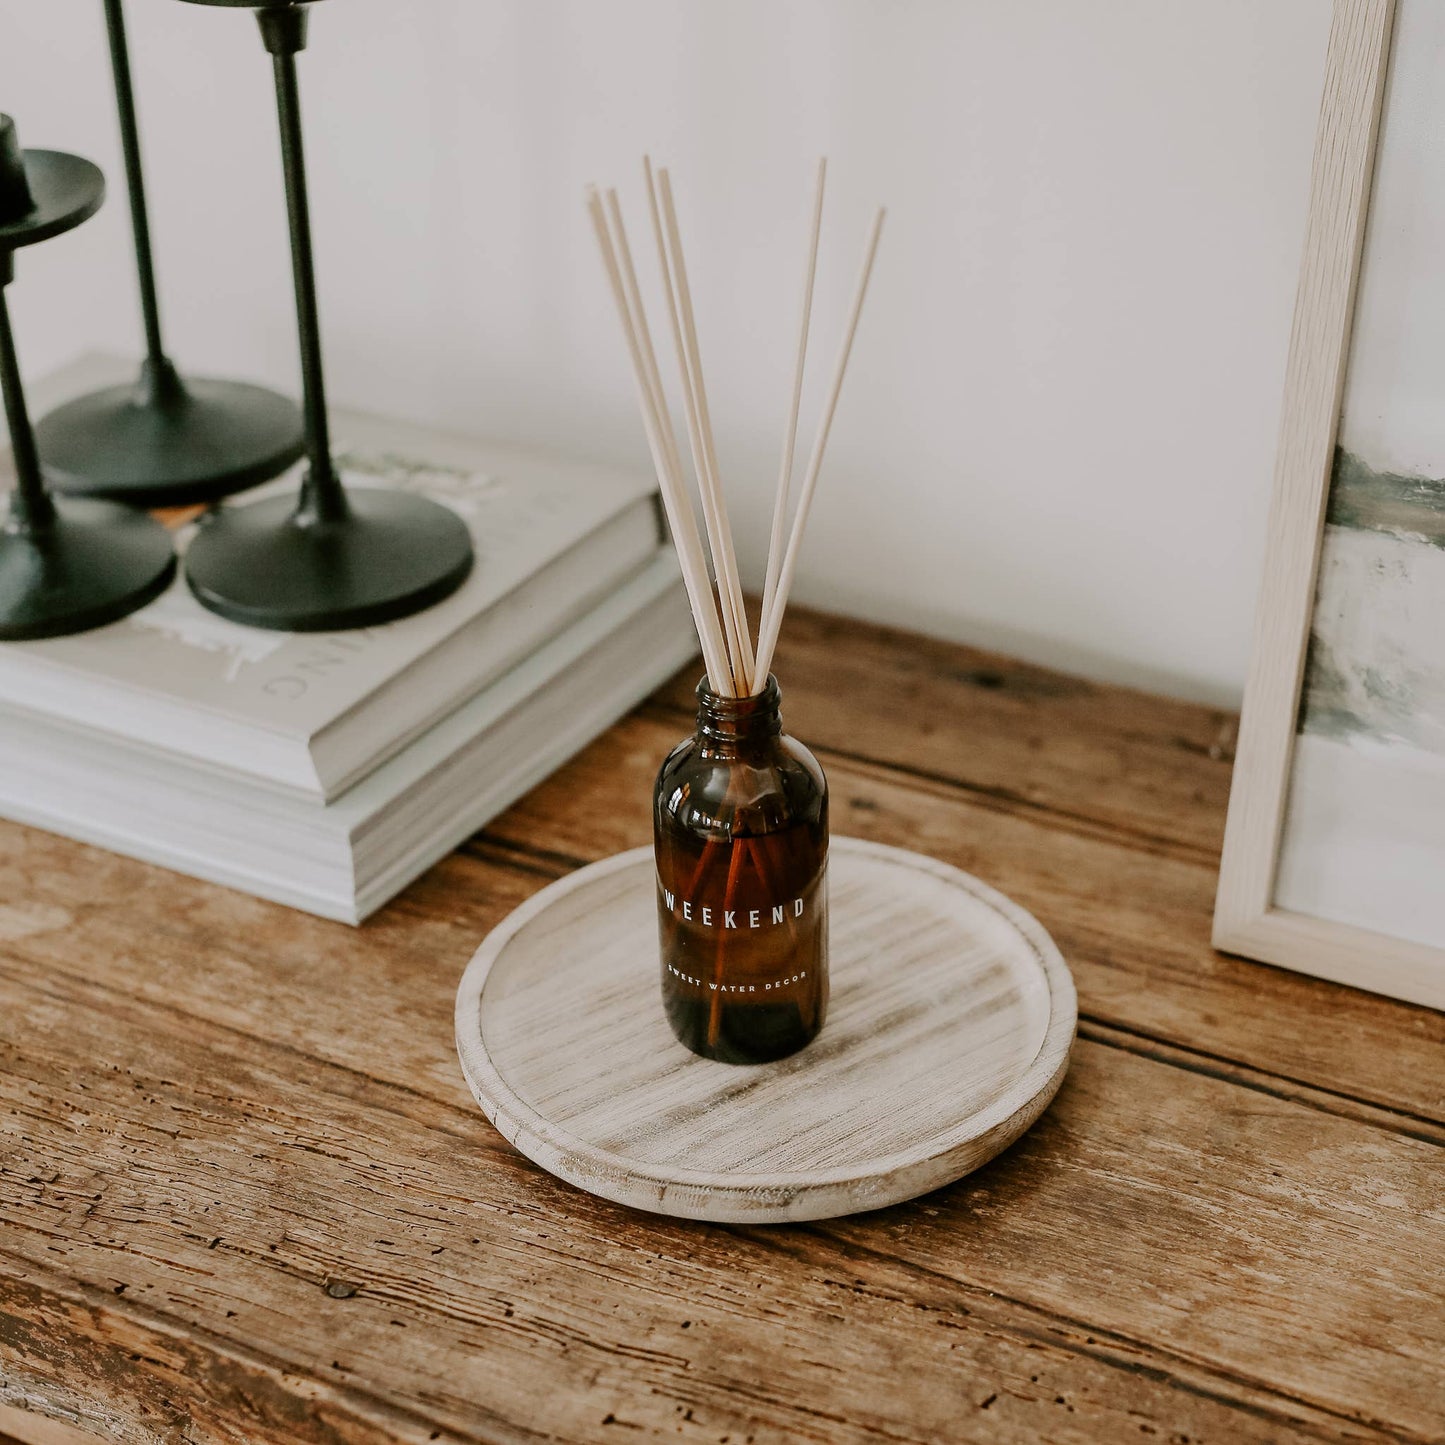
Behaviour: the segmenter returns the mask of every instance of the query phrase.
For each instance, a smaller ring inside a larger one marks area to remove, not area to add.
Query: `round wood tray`
[[[850,838],[833,839],[829,864],[831,1005],[823,1032],[806,1050],[774,1064],[737,1066],[700,1059],[674,1040],[661,1009],[653,850],[640,848],[587,867],[547,887],[514,911],[486,939],[465,971],[456,1000],[456,1038],[463,1072],[489,1120],[526,1156],[574,1185],[630,1206],[683,1218],[762,1223],[834,1217],[902,1202],[955,1180],[995,1156],[1033,1124],[1061,1083],[1076,1027],[1076,995],[1068,967],[1039,923],[996,891],[955,868],[910,852]]]

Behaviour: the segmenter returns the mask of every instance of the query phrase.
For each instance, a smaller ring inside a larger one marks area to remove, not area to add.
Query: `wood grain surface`
[[[531,898],[493,930],[467,967],[456,997],[456,1043],[463,1070],[488,1119],[523,1153],[566,1181],[617,1202],[678,1218],[757,1224],[818,1220],[883,1208],[940,1188],[994,1158],[1032,1124],[1058,1090],[1076,1032],[1076,995],[1066,964],[1042,928],[1011,901],[957,869],[911,851],[835,836],[828,857],[830,1003],[825,1033],[798,1054],[772,1064],[742,1068],[697,1057],[673,1038],[661,1005],[657,938],[657,869],[652,848],[644,845],[572,873]]]
[[[1445,1359],[1445,1015],[1213,953],[1207,942],[1233,720],[883,630],[793,614],[779,663],[786,719],[828,769],[837,830],[932,854],[982,877],[1035,913],[1069,958],[1079,987],[1080,1031],[1068,1077],[1047,1114],[1012,1149],[960,1184],[871,1216],[788,1227],[715,1226],[651,1217],[573,1190],[522,1158],[479,1115],[451,1046],[454,986],[477,942],[518,903],[576,866],[649,841],[650,782],[663,752],[688,729],[684,676],[356,932],[19,827],[0,825],[0,1401],[3,1432],[44,1442],[47,1419],[120,1441],[865,1441],[1232,1442],[1440,1440]]]

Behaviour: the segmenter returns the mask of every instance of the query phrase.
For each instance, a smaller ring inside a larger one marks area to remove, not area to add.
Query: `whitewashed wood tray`
[[[829,861],[831,1005],[820,1037],[796,1056],[764,1066],[737,1066],[700,1059],[674,1040],[661,1008],[653,851],[642,847],[580,870],[535,894],[491,933],[468,965],[456,999],[456,1038],[463,1072],[489,1120],[526,1156],[571,1184],[629,1206],[684,1218],[761,1223],[828,1218],[882,1207],[929,1192],[976,1169],[1017,1139],[1047,1106],[1063,1078],[1077,1024],[1074,981],[1056,947],[1037,921],[1002,895],[958,869],[910,852],[850,838],[834,838]]]

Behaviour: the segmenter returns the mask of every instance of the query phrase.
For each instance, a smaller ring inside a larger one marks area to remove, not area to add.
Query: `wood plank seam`
[[[509,839],[493,832],[488,825],[463,843],[458,851],[483,863],[496,864],[544,878],[550,882],[593,861]],[[499,852],[504,856],[499,859],[493,855]]]
[[[1179,703],[1208,713],[1215,724],[1214,737],[1208,745],[1177,734],[1167,737],[1168,745],[1192,756],[1213,762],[1230,763],[1234,761],[1240,714],[1200,704]],[[695,720],[695,711],[680,704],[670,693],[688,673],[685,669],[637,706],[636,712],[646,712],[659,719],[678,720],[684,724]],[[907,763],[892,757],[860,751],[857,756],[884,766],[909,767]],[[896,635],[901,645],[921,640],[917,634],[900,632]],[[1107,691],[1109,686],[1070,678],[1082,686]],[[1150,734],[1140,734],[1137,741],[1146,744],[1156,741]]]
[[[86,985],[124,1004],[129,1004],[171,1015],[182,1025],[191,1026],[200,1023],[251,1045],[294,1058],[311,1068],[320,1067],[361,1082],[369,1090],[392,1091],[432,1106],[441,1106],[467,1122],[466,1126],[445,1132],[470,1140],[476,1137],[471,1125],[476,1117],[475,1110],[459,1102],[440,1098],[396,1080],[381,1077],[349,1064],[311,1052],[282,1040],[255,1034],[219,1019],[190,1011],[172,1002],[152,999],[140,999],[122,989],[116,989],[83,970],[58,969],[66,978]],[[0,944],[0,977],[18,981],[33,976],[35,961],[13,952],[8,944]],[[388,1113],[404,1118],[410,1117],[402,1110],[386,1109]],[[9,972],[3,966],[8,963],[20,972]],[[458,1077],[459,1092],[466,1087]],[[375,1104],[376,1100],[368,1095],[368,1102]]]
[[[1340,1090],[1330,1090],[1294,1076],[1260,1068],[1245,1060],[1198,1049],[1174,1039],[1150,1033],[1081,1007],[1079,1013],[1080,1034],[1103,1045],[1244,1087],[1340,1117],[1350,1118],[1433,1145],[1445,1145],[1445,1128],[1427,1116],[1383,1104]],[[552,850],[533,849],[526,842],[484,829],[473,841],[493,845],[485,860],[493,866],[510,867],[528,877],[542,876],[552,880],[589,863]],[[1129,1044],[1120,1035],[1154,1044],[1155,1052]],[[1207,1060],[1241,1072],[1234,1074],[1190,1060]],[[1326,1101],[1332,1099],[1356,1106],[1355,1110],[1332,1108]],[[1274,1080],[1291,1087],[1284,1089],[1268,1087],[1256,1080]],[[512,862],[514,856],[523,860],[535,858],[538,863]],[[540,865],[556,868],[557,872],[543,872]]]
[[[1227,1368],[1038,1306],[996,1290],[985,1289],[923,1265],[875,1250],[837,1232],[842,1221],[819,1221],[790,1227],[825,1239],[846,1254],[885,1261],[895,1268],[978,1297],[1002,1301],[1042,1321],[1038,1332],[1018,1328],[1018,1337],[1044,1342],[1130,1373],[1162,1380],[1174,1389],[1237,1408],[1275,1424],[1286,1424],[1294,1430],[1309,1429],[1324,1441],[1338,1441],[1337,1433],[1323,1433],[1286,1411],[1270,1411],[1231,1394],[1203,1387],[1176,1373],[1183,1366],[1213,1379],[1248,1388],[1290,1406],[1300,1407],[1343,1423],[1362,1425],[1404,1445],[1438,1445],[1438,1440],[1377,1420],[1344,1412]],[[1064,1325],[1091,1339],[1109,1341],[1138,1355],[1164,1357],[1173,1369],[1147,1365],[1136,1359],[1121,1359],[1097,1347],[1081,1346],[1058,1335],[1057,1325]],[[723,1226],[752,1238],[754,1233],[739,1226]]]
[[[826,745],[809,743],[810,748],[826,768],[830,759],[846,764],[864,776],[883,776],[905,788],[910,786],[937,796],[961,795],[985,807],[1014,816],[1042,818],[1063,824],[1058,831],[1107,840],[1153,856],[1165,856],[1217,866],[1220,852],[1165,835],[1129,827],[1115,821],[1028,798],[1017,791],[996,785],[975,782],[898,761]],[[670,722],[688,715],[669,704],[650,700],[635,710],[638,714]]]
[[[488,864],[535,876],[540,874],[553,882],[567,873],[584,867],[595,861],[539,847],[496,831],[494,825],[488,825],[463,846],[469,854]]]
[[[1383,1106],[1341,1091],[1326,1090],[1306,1082],[1150,1034],[1080,1010],[1079,1035],[1105,1047],[1230,1084],[1297,1105],[1439,1147],[1445,1147],[1445,1130],[1427,1117]],[[444,1108],[458,1117],[458,1128],[446,1132],[471,1141],[475,1136],[470,1124],[475,1117],[472,1108],[284,1042],[256,1034],[165,1001],[145,1000],[144,1005],[172,1015],[185,1026],[201,1022],[251,1044],[295,1057],[308,1065],[332,1068],[373,1088],[396,1093]],[[111,986],[82,971],[61,970],[68,976],[122,1001],[133,1002],[132,995]],[[12,952],[8,946],[0,945],[0,959],[28,972],[33,962]],[[1265,1081],[1276,1081],[1294,1086],[1283,1090]],[[1331,1101],[1357,1106],[1353,1109],[1332,1107]]]
[[[1445,1147],[1445,1127],[1426,1116],[1383,1106],[1339,1090],[1333,1090],[1258,1068],[1245,1062],[1155,1036],[1101,1016],[1079,1012],[1079,1035],[1103,1046],[1225,1082],[1287,1102],[1296,1103],[1332,1116],[1372,1124],[1383,1130],[1434,1146]],[[1276,1083],[1291,1083],[1293,1089],[1280,1089]],[[1355,1106],[1342,1109],[1339,1104]]]
[[[410,1423],[455,1439],[454,1432],[443,1422],[413,1408],[401,1406],[347,1378],[328,1381],[311,1371],[308,1362],[268,1353],[167,1313],[132,1297],[117,1297],[109,1290],[63,1276],[23,1256],[17,1255],[0,1243],[0,1260],[7,1260],[31,1276],[50,1276],[50,1282],[43,1286],[52,1298],[93,1311],[98,1315],[115,1314],[138,1322],[155,1333],[187,1343],[201,1341],[218,1356],[261,1371],[288,1373],[307,1380],[338,1399],[365,1403],[381,1428],[394,1429],[399,1423]],[[158,1359],[141,1360],[167,1370],[169,1363]],[[557,1437],[536,1434],[537,1440],[551,1440]],[[38,1381],[41,1390],[48,1388],[48,1382]],[[515,1432],[514,1422],[502,1422]]]
[[[1036,1306],[1030,1306],[1036,1313],[1047,1315],[1067,1325],[1072,1328],[1078,1327],[1076,1322],[1056,1311],[1044,1310]],[[995,1297],[1000,1297],[999,1292],[991,1290],[978,1290],[978,1287],[962,1285],[959,1281],[954,1280],[950,1282],[956,1287],[973,1288],[982,1295],[987,1295],[992,1298]],[[1392,1438],[1407,1439],[1412,1437],[1406,1435],[1402,1435],[1397,1431],[1392,1434]],[[156,1006],[142,1003],[141,1007],[150,1011],[157,1011]],[[940,1279],[950,1280],[951,1277],[935,1271],[930,1272],[937,1274]],[[323,1060],[322,1065],[324,1070],[329,1067]],[[388,1087],[383,1080],[381,1087],[385,1088]],[[257,1256],[263,1263],[265,1256]],[[880,1255],[879,1258],[891,1258],[891,1256],[884,1256]],[[212,1025],[215,1027],[224,1028],[222,1025]],[[1081,1327],[1087,1329],[1088,1326]]]
[[[1163,835],[1127,826],[1085,813],[1075,812],[1028,798],[1006,787],[971,782],[910,765],[877,761],[842,749],[821,747],[815,750],[821,761],[831,758],[851,766],[860,776],[884,776],[897,785],[944,796],[960,794],[977,805],[1014,816],[1045,819],[1056,826],[1055,831],[1105,840],[1135,851],[1216,866],[1219,852]]]
[[[1428,1117],[1371,1101],[1345,1091],[1328,1090],[1291,1075],[1260,1069],[1246,1061],[1197,1049],[1169,1038],[1135,1029],[1116,1020],[1081,1008],[1079,1012],[1080,1034],[1101,1045],[1251,1089],[1328,1114],[1347,1118],[1432,1145],[1445,1145],[1445,1130]],[[357,1079],[435,1103],[434,1097],[394,1080],[384,1080],[346,1064],[324,1058],[279,1040],[264,1038],[192,1013],[172,1004],[155,1003],[188,1024],[199,1018],[248,1041],[288,1053],[310,1064],[325,1063],[353,1075]],[[497,844],[511,853],[535,858],[552,872],[524,865],[509,858],[487,858],[494,866],[509,867],[525,876],[552,880],[586,863],[553,850],[532,849],[527,843],[485,830],[470,841]],[[1275,1080],[1292,1087],[1284,1090],[1187,1060],[1191,1058],[1215,1061],[1255,1076],[1257,1080]],[[71,978],[80,978],[127,1001],[131,996],[123,990],[113,990],[90,973],[64,970]],[[0,944],[0,957],[25,970],[33,968],[33,961]],[[1155,1044],[1158,1051],[1154,1053],[1110,1036],[1110,1031]],[[1356,1107],[1349,1110],[1329,1106],[1330,1098]],[[462,1119],[470,1117],[470,1109],[450,1104]],[[471,1138],[470,1130],[459,1124],[456,1135]]]
[[[99,1315],[113,1314],[136,1320],[156,1332],[188,1343],[203,1337],[223,1357],[259,1370],[289,1372],[309,1381],[317,1378],[304,1363],[239,1345],[169,1316],[166,1312],[125,1299],[120,1306],[105,1290],[82,1286],[78,1292],[69,1280],[54,1292],[54,1297],[92,1309]],[[772,1407],[775,1411],[841,1426],[898,1445],[933,1445],[929,1439],[891,1430],[875,1422],[865,1422],[795,1400],[782,1399],[759,1387],[753,1379],[732,1378],[727,1383],[731,1393]],[[459,1439],[455,1431],[444,1422],[414,1409],[403,1408],[343,1377],[323,1381],[325,1392],[340,1403],[359,1402],[370,1409],[355,1411],[386,1427],[410,1420],[431,1433],[430,1438]],[[34,1406],[45,1403],[49,1382],[35,1381],[27,1398]],[[526,1433],[531,1440],[564,1442],[568,1438],[533,1430]],[[522,1430],[513,1420],[497,1420],[515,1439]],[[30,1274],[47,1273],[42,1268],[24,1259],[20,1261]],[[142,1362],[169,1369],[166,1361],[142,1356]],[[485,1349],[485,1340],[462,1336],[463,1341]],[[701,1395],[692,1397],[696,1406],[703,1407],[707,1400]],[[1222,1398],[1221,1403],[1233,1409],[1238,1403]],[[1051,1337],[1040,1336],[1043,1343],[1054,1343]],[[9,1253],[0,1246],[0,1260]],[[56,1418],[71,1419],[69,1411]],[[804,1436],[790,1432],[790,1438],[800,1439]]]
[[[530,860],[519,851],[510,850],[501,857],[495,856],[499,851],[492,840],[477,835],[460,845],[456,851],[466,857],[490,867],[504,867],[510,871],[523,876],[539,880],[542,885],[550,883],[572,870],[566,867],[559,872],[553,864],[540,860]]]
[[[829,1234],[826,1224],[790,1226],[789,1232],[809,1233],[825,1240],[843,1255],[869,1258],[973,1298],[1001,1301],[1039,1324],[994,1324],[990,1327],[1019,1340],[1063,1350],[1130,1375],[1143,1375],[1173,1389],[1330,1442],[1339,1436],[1299,1417],[1299,1407],[1335,1419],[1363,1424],[1401,1445],[1420,1445],[1424,1438],[1378,1422],[1358,1420],[1250,1377],[1009,1296]],[[0,1259],[10,1259],[31,1275],[51,1274],[54,1283],[45,1287],[58,1300],[134,1320],[158,1334],[189,1342],[202,1340],[220,1356],[255,1369],[296,1373],[315,1379],[305,1362],[242,1345],[139,1301],[59,1276],[0,1245]],[[354,1382],[348,1372],[323,1384],[328,1393],[389,1427],[405,1420],[454,1438],[446,1423],[413,1408],[402,1407]],[[782,1400],[742,1380],[732,1382],[732,1390],[783,1411],[798,1413],[858,1429],[860,1422],[794,1401]],[[714,1225],[707,1227],[742,1237],[766,1249],[788,1253],[777,1232],[740,1226]],[[870,1424],[866,1433],[904,1445],[931,1445],[925,1440]],[[1282,1403],[1280,1409],[1267,1408],[1226,1389],[1227,1384],[1242,1387]],[[28,1402],[43,1402],[50,1382],[32,1379]],[[824,1278],[824,1282],[853,1294],[859,1291],[856,1283]],[[1083,1345],[1061,1333],[1060,1325],[1085,1337]],[[146,1357],[141,1360],[162,1369],[170,1368],[167,1361]],[[1186,1370],[1219,1384],[1215,1387],[1180,1372]],[[515,1421],[502,1422],[515,1432]],[[538,1440],[558,1438],[537,1433]],[[1110,1344],[1129,1356],[1108,1350]]]

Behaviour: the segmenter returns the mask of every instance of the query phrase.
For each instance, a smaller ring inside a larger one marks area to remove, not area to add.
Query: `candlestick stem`
[[[256,16],[266,48],[272,56],[286,193],[303,379],[303,408],[309,464],[297,515],[317,521],[338,520],[347,514],[348,504],[332,459],[324,375],[297,71],[294,56],[305,47],[309,11],[300,5],[260,9]]]
[[[474,560],[470,532],[458,514],[436,500],[393,488],[359,487],[347,494],[331,455],[296,60],[306,43],[310,0],[192,0],[196,3],[255,6],[264,47],[272,57],[287,205],[304,395],[305,449],[310,463],[297,501],[283,494],[247,505],[213,511],[190,542],[185,561],[188,584],[204,606],[235,622],[290,631],[329,631],[377,625],[411,615],[452,594],[468,576]]]
[[[104,0],[103,4],[126,183],[146,354],[135,382],[116,382],[68,399],[37,422],[36,436],[50,488],[73,495],[106,497],[143,507],[182,505],[210,501],[278,475],[303,455],[303,422],[298,408],[288,399],[257,385],[201,377],[184,380],[166,353],[162,330],[124,0]]]
[[[122,0],[104,0],[105,12],[124,164],[149,368],[156,372],[166,372],[168,380],[178,381],[164,351],[155,278],[139,136]]]
[[[9,313],[6,286],[12,273],[13,255],[8,251],[0,254],[0,383],[12,447],[13,464],[17,485],[12,493],[9,519],[4,524],[4,530],[11,533],[41,531],[54,525],[56,507],[44,488],[37,447],[25,400]]]

